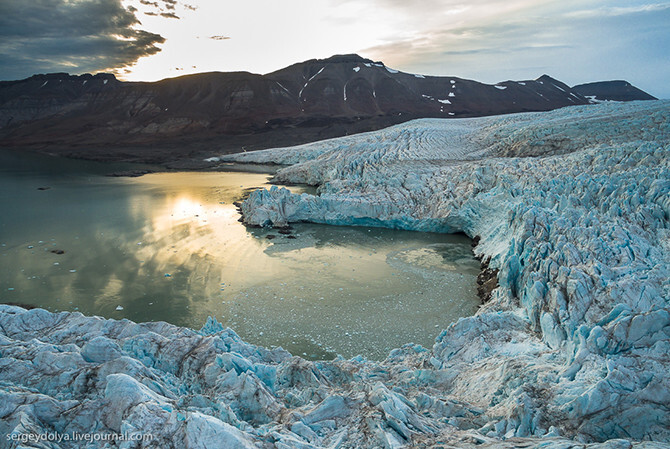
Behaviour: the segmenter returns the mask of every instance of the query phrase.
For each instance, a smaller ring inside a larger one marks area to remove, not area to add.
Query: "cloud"
[[[670,73],[667,52],[670,47],[670,34],[667,27],[670,19],[670,3],[645,3],[641,1],[611,1],[606,7],[594,8],[587,1],[565,0],[561,2],[512,0],[506,2],[473,0],[468,8],[452,14],[443,14],[445,10],[456,11],[457,2],[449,0],[428,0],[429,7],[415,13],[411,12],[412,0],[407,3],[396,0],[372,0],[375,4],[404,9],[408,12],[402,19],[405,27],[395,26],[396,34],[386,37],[379,45],[359,50],[366,57],[383,61],[392,67],[417,73],[461,76],[491,83],[506,79],[518,79],[534,77],[547,73],[571,84],[610,79],[625,79],[657,96],[667,97],[670,89],[665,87]],[[430,9],[433,19],[427,17],[425,9]]]
[[[510,54],[555,48],[564,48],[570,46],[557,35],[557,28],[553,27],[551,33],[547,32],[542,20],[535,18],[531,20],[516,16],[504,17],[497,16],[496,20],[458,21],[438,29],[426,29],[411,33],[410,37],[402,40],[393,39],[377,46],[362,50],[364,54],[374,55],[374,59],[384,60],[390,65],[426,65],[440,61],[451,63],[455,58],[460,62],[469,57],[481,64],[482,58],[491,55]],[[500,69],[499,64],[496,69]]]
[[[179,19],[181,18],[174,13],[172,12],[163,12],[145,11],[143,14],[147,16],[157,17],[159,16],[164,18],[175,19]]]
[[[595,9],[591,9],[567,12],[566,17],[581,18],[593,18],[613,16],[621,16],[651,12],[662,11],[670,9],[670,3],[664,3],[660,4],[647,4],[632,6],[610,7],[603,7]]]
[[[144,10],[143,13],[148,16],[160,16],[168,18],[180,19],[174,12],[178,3],[177,0],[163,0],[157,1],[143,0],[139,0],[139,4],[149,8],[149,10]],[[185,5],[185,9],[191,9],[191,6]]]
[[[135,15],[136,8],[125,8],[119,0],[34,0],[28,1],[0,0],[0,9],[4,12],[0,17],[0,39],[3,43],[0,49],[0,72],[5,79],[14,79],[26,77],[36,73],[63,71],[78,73],[99,71],[125,67],[133,64],[140,58],[160,52],[158,45],[166,40],[160,35],[139,29],[140,23]]]

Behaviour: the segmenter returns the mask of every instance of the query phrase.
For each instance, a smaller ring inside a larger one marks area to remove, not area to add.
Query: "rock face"
[[[258,75],[245,72],[197,74],[150,83],[121,82],[108,74],[73,76],[66,74],[37,75],[21,81],[0,82],[0,146],[29,148],[83,158],[164,162],[217,151],[230,152],[296,144],[378,129],[417,118],[446,118],[479,116],[529,111],[544,111],[571,105],[588,104],[589,100],[568,86],[546,75],[531,81],[505,81],[493,86],[455,77],[437,77],[403,73],[356,55],[343,55],[321,60],[306,61],[266,75]]]
[[[280,179],[319,184],[320,196],[294,195],[283,189],[255,191],[242,205],[246,220],[259,224],[277,224],[300,220],[340,224],[364,224],[446,232],[461,231],[480,238],[476,249],[498,273],[499,286],[475,316],[461,319],[440,333],[432,350],[409,344],[391,352],[385,361],[343,360],[309,362],[279,349],[270,350],[250,345],[211,318],[199,332],[160,323],[140,324],[0,305],[0,390],[2,409],[0,431],[18,440],[32,434],[88,432],[154,437],[119,447],[397,448],[401,447],[648,448],[670,447],[670,358],[670,101],[576,107],[549,112],[474,119],[414,121],[375,133],[227,158],[294,163],[277,174]],[[71,443],[30,447],[83,447]]]
[[[637,88],[626,81],[620,80],[612,81],[597,82],[578,85],[572,87],[573,91],[578,93],[587,98],[597,101],[625,101],[648,100],[656,100],[656,98]]]

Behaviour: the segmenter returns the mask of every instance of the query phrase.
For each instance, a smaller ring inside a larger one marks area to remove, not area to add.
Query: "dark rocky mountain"
[[[356,55],[341,55],[322,60],[308,60],[266,75],[260,75],[244,72],[196,74],[154,82],[122,82],[109,74],[74,76],[62,73],[38,75],[19,81],[0,82],[0,147],[26,148],[81,158],[159,162],[199,158],[204,155],[296,144],[354,133],[378,129],[412,119],[426,117],[468,117],[528,111],[543,111],[571,105],[589,104],[589,100],[581,93],[546,75],[534,80],[517,82],[507,81],[494,85],[453,77],[422,76],[400,72]]]
[[[655,100],[658,99],[641,90],[633,86],[626,81],[621,80],[607,81],[590,83],[573,86],[572,90],[591,100],[600,101],[625,101],[648,100]]]

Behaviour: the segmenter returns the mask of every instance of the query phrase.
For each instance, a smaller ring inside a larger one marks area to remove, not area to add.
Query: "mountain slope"
[[[626,81],[620,80],[614,81],[607,81],[590,83],[573,86],[572,90],[592,100],[601,101],[625,101],[648,100],[655,100],[658,99],[637,88]]]
[[[546,75],[534,80],[517,82],[508,81],[493,85],[452,77],[436,77],[403,73],[356,55],[339,55],[327,59],[305,61],[266,75],[244,72],[195,74],[151,83],[118,81],[110,74],[72,76],[67,74],[36,75],[22,81],[0,82],[0,146],[29,148],[86,158],[162,162],[215,152],[236,152],[282,145],[290,145],[378,129],[417,118],[467,117],[529,111],[544,111],[571,105],[588,104],[589,100],[566,85]]]

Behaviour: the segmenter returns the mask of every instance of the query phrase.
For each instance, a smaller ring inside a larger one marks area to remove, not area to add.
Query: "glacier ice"
[[[381,363],[360,358],[310,362],[280,350],[250,345],[212,318],[198,331],[157,323],[137,323],[0,305],[0,434],[15,435],[83,432],[153,434],[153,442],[126,442],[122,447],[267,447],[290,448],[435,447],[670,448],[670,101],[575,106],[550,112],[455,120],[417,120],[380,131],[300,146],[220,157],[238,162],[287,164],[275,177],[281,181],[318,185],[318,196],[296,195],[279,188],[255,191],[241,206],[247,223],[281,226],[296,221],[383,226],[422,231],[459,232],[481,237],[475,251],[497,269],[499,286],[475,316],[460,319],[440,332],[432,349],[409,344],[395,350]],[[84,447],[69,443],[29,447]]]

